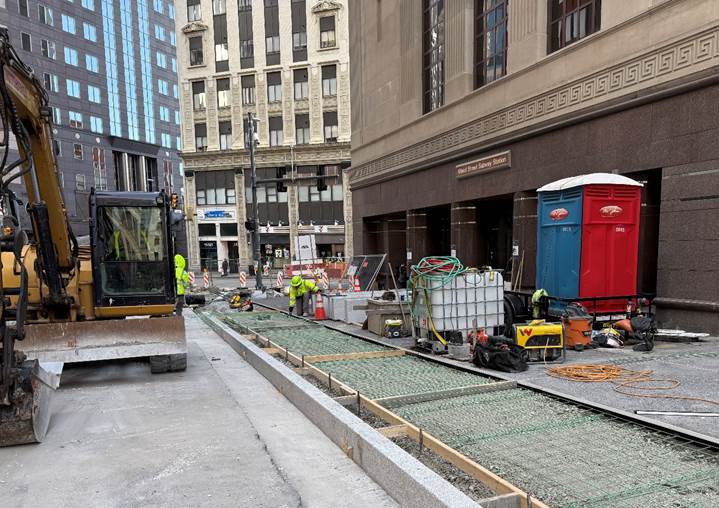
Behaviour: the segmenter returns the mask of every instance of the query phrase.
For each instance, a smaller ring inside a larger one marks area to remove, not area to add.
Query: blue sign
[[[206,218],[220,218],[231,217],[231,215],[229,211],[219,210],[209,210],[211,211],[206,211],[205,214],[204,214]]]

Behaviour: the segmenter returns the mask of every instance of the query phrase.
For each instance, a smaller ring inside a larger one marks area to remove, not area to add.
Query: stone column
[[[534,288],[536,276],[537,218],[537,194],[533,191],[519,191],[514,194],[512,235],[512,242],[518,249],[518,255],[515,261],[515,275],[524,256],[521,281],[521,288]]]
[[[187,263],[189,271],[200,272],[200,259],[198,237],[198,228],[197,224],[194,171],[190,171],[186,170],[184,178],[185,221],[186,221],[187,246],[188,258]]]
[[[251,264],[251,249],[247,239],[247,232],[245,228],[245,223],[247,219],[245,194],[244,175],[242,168],[236,168],[234,171],[234,182],[236,201],[236,212],[238,232],[238,245],[240,270],[246,270],[248,265]]]
[[[343,176],[343,201],[344,223],[344,253],[345,257],[352,257],[354,253],[353,222],[352,195],[349,184],[349,176],[346,172]]]
[[[473,267],[477,267],[480,261],[479,256],[479,249],[477,221],[477,209],[476,205],[470,202],[452,203],[450,216],[451,228],[451,244],[455,254],[465,266]]]
[[[298,188],[296,184],[288,184],[287,187],[288,197],[288,201],[287,203],[288,209],[290,252],[290,256],[291,260],[294,260],[296,255],[295,246],[295,239],[298,235],[299,205],[298,192]]]
[[[407,212],[407,246],[408,266],[417,263],[423,257],[427,255],[428,234],[427,221],[427,213],[423,210],[412,210]]]

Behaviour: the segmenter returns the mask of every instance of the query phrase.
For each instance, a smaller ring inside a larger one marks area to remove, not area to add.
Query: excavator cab
[[[98,318],[112,317],[121,306],[123,315],[141,314],[146,315],[159,315],[172,313],[175,304],[174,249],[169,233],[170,212],[169,198],[165,193],[121,192],[93,192],[90,196],[90,227],[94,289],[95,314]]]

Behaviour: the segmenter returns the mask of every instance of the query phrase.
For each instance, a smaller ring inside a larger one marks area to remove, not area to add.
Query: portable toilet
[[[536,287],[545,289],[549,295],[567,299],[635,295],[636,289],[641,191],[641,184],[624,176],[605,173],[594,173],[559,180],[538,189],[538,227]],[[626,298],[583,304],[591,311],[613,313],[626,312]],[[554,312],[562,309],[564,305],[553,302],[550,307]]]

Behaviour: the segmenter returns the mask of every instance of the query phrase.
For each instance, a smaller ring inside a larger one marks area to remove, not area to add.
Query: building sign
[[[315,233],[327,233],[328,231],[328,227],[325,225],[315,225],[314,228],[313,227]]]
[[[511,167],[511,151],[506,151],[486,157],[461,164],[456,166],[456,177],[459,178],[467,177],[490,172]]]
[[[197,215],[198,219],[224,219],[229,218],[234,219],[234,210],[209,210],[197,209]]]

